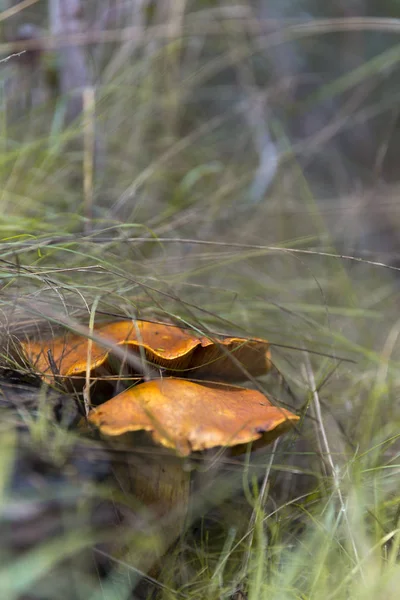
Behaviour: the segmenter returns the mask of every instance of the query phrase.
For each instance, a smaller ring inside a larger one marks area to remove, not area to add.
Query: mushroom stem
[[[158,570],[158,562],[168,549],[179,537],[183,532],[188,509],[191,477],[190,470],[185,467],[184,460],[172,451],[158,448],[151,444],[140,451],[137,447],[138,434],[127,433],[120,437],[115,447],[124,449],[123,455],[114,466],[114,476],[126,499],[127,510],[122,511],[122,525],[126,524],[129,532],[122,545],[119,541],[114,551],[125,562],[144,572],[151,572],[153,576]]]

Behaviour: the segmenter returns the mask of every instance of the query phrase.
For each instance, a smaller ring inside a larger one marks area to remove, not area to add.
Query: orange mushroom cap
[[[122,321],[94,327],[95,336],[119,347],[123,346],[138,355],[141,349],[149,362],[165,369],[170,373],[194,376],[198,378],[206,378],[235,381],[245,379],[246,371],[253,376],[259,376],[269,371],[271,367],[269,345],[267,341],[260,339],[247,339],[232,337],[223,337],[207,338],[172,325],[155,323],[146,321]],[[40,372],[47,381],[54,377],[48,354],[49,350],[61,377],[82,377],[87,370],[89,341],[86,337],[71,333],[62,336],[38,342],[30,340],[21,342],[26,358]],[[113,351],[96,341],[91,344],[89,371],[93,371],[100,366],[109,367],[108,360]]]
[[[222,385],[201,385],[185,380],[173,378],[166,378],[143,383],[123,392],[91,411],[87,420],[104,434],[110,436],[118,436],[128,432],[143,430],[148,431],[155,442],[172,449],[184,456],[193,451],[198,451],[219,446],[233,446],[246,443],[260,439],[266,431],[271,433],[270,441],[292,427],[299,418],[288,410],[273,406],[265,396],[257,391]]]

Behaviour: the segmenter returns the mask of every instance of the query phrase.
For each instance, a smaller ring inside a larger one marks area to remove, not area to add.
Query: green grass
[[[170,44],[154,36],[153,43],[131,47],[104,44],[103,77],[96,90],[95,123],[98,141],[93,182],[90,178],[90,143],[82,137],[82,121],[62,126],[63,99],[21,110],[3,92],[0,125],[0,305],[2,344],[0,396],[0,588],[6,598],[121,600],[135,597],[133,590],[165,600],[191,599],[370,600],[397,598],[400,581],[400,456],[398,273],[369,262],[340,258],[335,236],[356,198],[319,199],[317,186],[310,185],[278,118],[273,126],[285,151],[276,177],[261,203],[250,203],[247,196],[259,162],[246,112],[247,87],[235,101],[219,107],[217,100],[226,96],[217,79],[228,65],[239,76],[257,76],[256,45],[241,37],[234,53],[235,32],[217,39],[202,32],[196,40],[206,47],[196,53],[178,31]],[[192,461],[195,482],[187,528],[162,560],[160,570],[145,577],[129,559],[157,546],[166,522],[156,520],[113,480],[113,461],[120,461],[118,452],[72,427],[74,399],[66,393],[37,387],[28,364],[22,368],[12,351],[15,339],[89,327],[95,318],[171,319],[199,330],[262,337],[272,341],[273,360],[294,394],[290,396],[274,375],[258,382],[267,395],[303,416],[299,426],[276,445],[246,456],[208,456],[206,462]],[[376,74],[388,54],[384,52],[321,91],[332,98]],[[24,77],[13,60],[4,65],[4,76]],[[125,522],[116,513],[115,504],[124,505]],[[126,557],[116,550],[124,542],[130,547]],[[397,189],[385,189],[389,204]],[[397,47],[388,55],[397,63]]]

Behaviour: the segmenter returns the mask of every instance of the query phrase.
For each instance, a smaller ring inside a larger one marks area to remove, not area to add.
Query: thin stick
[[[274,19],[228,19],[230,28],[229,33],[236,30],[243,32],[244,23],[249,34],[266,36],[267,40],[261,40],[267,48],[281,43],[281,36],[282,32],[292,39],[317,36],[344,31],[375,31],[383,33],[398,33],[400,29],[400,19],[389,17],[379,18],[375,17],[354,17],[301,20],[297,22],[293,19],[278,20]],[[123,28],[87,31],[59,36],[44,36],[39,40],[18,40],[0,44],[0,53],[6,53],[23,49],[30,50],[45,47],[49,49],[59,48],[68,45],[84,45],[101,44],[129,41],[133,38],[137,39],[137,44],[144,45],[150,40],[161,39],[170,39],[171,33],[175,35],[176,31],[172,31],[169,23],[150,27],[144,30],[142,26],[129,26]],[[183,28],[184,35],[204,35],[221,37],[224,33],[220,20],[206,21],[202,24],[199,19],[194,19]],[[0,13],[0,22],[11,16],[10,11],[20,10],[40,0],[26,0],[15,7]]]
[[[91,364],[92,360],[93,338],[88,336],[87,343],[87,349],[86,368],[84,392],[84,404],[86,416],[88,415],[91,405],[90,389],[91,387]],[[93,335],[95,318],[96,311],[98,304],[100,300],[100,296],[96,296],[93,302],[91,309],[89,321],[89,329],[91,336]]]
[[[19,57],[25,53],[27,51],[23,50],[22,51],[15,53],[11,54],[8,56],[2,59],[0,59],[0,63],[4,63],[9,61],[10,59],[14,58]]]
[[[47,355],[49,363],[49,365],[53,375],[55,378],[60,377],[60,372],[56,364],[51,350],[49,348],[47,351]]]
[[[95,138],[95,91],[93,86],[84,87],[83,94],[83,183],[84,205],[84,215],[86,218],[84,229],[86,235],[92,230],[93,206],[94,195],[93,190],[94,168]]]
[[[25,9],[39,2],[39,0],[22,0],[18,4],[0,12],[0,22],[4,21],[14,16]]]

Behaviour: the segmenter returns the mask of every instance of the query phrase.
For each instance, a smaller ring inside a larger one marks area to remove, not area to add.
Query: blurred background
[[[9,358],[10,334],[39,336],[105,319],[129,318],[170,320],[198,331],[262,337],[272,342],[272,358],[289,387],[271,376],[258,384],[270,398],[304,417],[298,430],[270,453],[259,455],[253,480],[240,464],[226,485],[211,469],[205,493],[199,483],[199,503],[210,509],[209,523],[220,529],[221,537],[207,539],[207,526],[200,525],[183,548],[180,566],[170,557],[161,581],[170,586],[178,570],[179,595],[162,589],[165,598],[241,599],[231,581],[252,589],[249,598],[397,598],[399,580],[399,351],[400,185],[400,4],[398,0],[99,0],[1,0],[0,7],[0,323],[4,354]],[[88,449],[80,436],[59,425],[64,404],[57,395],[51,404],[24,380],[23,387],[0,377],[1,409],[12,415],[0,421],[2,472],[17,472],[0,491],[6,532],[25,516],[30,529],[22,527],[19,538],[1,536],[11,548],[16,574],[29,573],[19,586],[27,590],[40,572],[49,575],[41,588],[26,598],[70,599],[71,567],[76,577],[76,598],[117,598],[113,595],[89,595],[109,568],[86,556],[90,578],[84,583],[78,552],[54,574],[41,565],[47,535],[45,514],[55,516],[55,531],[79,535],[84,522],[91,532],[115,516],[109,504],[89,519],[90,505],[108,494],[96,487],[108,475],[110,458],[101,446]],[[254,477],[270,473],[264,523],[255,534],[249,490],[255,493]],[[40,548],[26,568],[14,559],[25,548]],[[33,492],[19,514],[14,505],[26,496],[27,485]],[[10,423],[24,432],[23,440],[9,435]],[[67,551],[61,534],[54,556]],[[64,586],[56,597],[53,575]],[[18,599],[18,585],[12,584],[9,597]],[[8,575],[0,568],[0,589]],[[339,581],[351,584],[332,592]]]
[[[78,150],[83,127],[81,113],[85,103],[89,130],[94,126],[94,171],[86,207],[92,219],[146,221],[150,228],[163,222],[169,231],[202,237],[230,226],[231,219],[241,218],[243,225],[234,232],[237,242],[250,233],[255,243],[278,243],[292,236],[294,222],[297,237],[320,237],[325,226],[335,243],[349,252],[391,253],[391,260],[397,262],[399,219],[397,177],[399,126],[399,5],[396,0],[357,0],[329,3],[312,0],[203,1],[187,0],[54,0],[4,1],[1,21],[2,57],[23,52],[2,63],[0,72],[3,132],[7,126],[9,147],[31,140],[33,150],[20,167],[29,168],[44,135],[51,146],[51,161],[58,164],[56,181],[52,182],[51,199],[43,200],[43,188],[50,173],[36,163],[35,190],[27,194],[17,169],[3,187],[3,202],[13,204],[10,194],[20,193],[19,206],[49,218],[60,205],[71,213],[79,213],[82,165]],[[255,206],[262,205],[266,219],[254,223]]]

